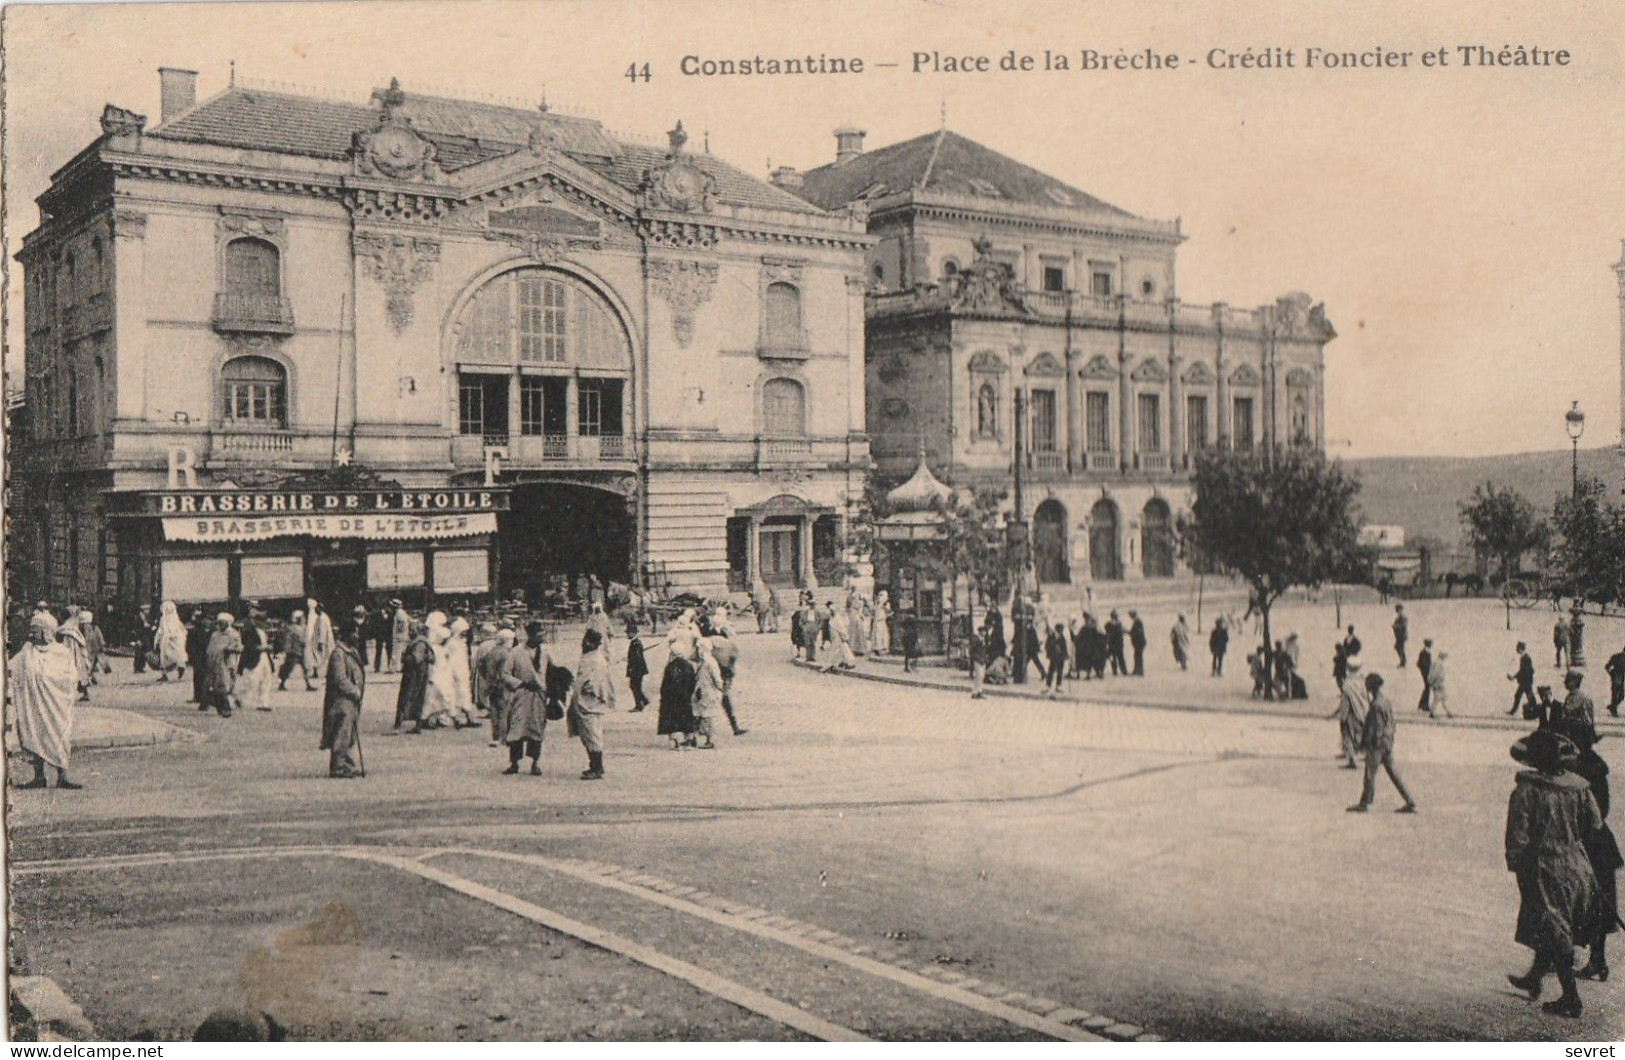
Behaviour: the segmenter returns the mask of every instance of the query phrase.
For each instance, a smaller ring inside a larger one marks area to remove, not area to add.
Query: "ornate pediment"
[[[956,312],[978,314],[1027,315],[1023,287],[1016,281],[1013,266],[994,258],[991,243],[985,237],[974,242],[977,256],[972,263],[947,280],[950,309]]]
[[[1211,366],[1202,361],[1196,361],[1190,365],[1180,378],[1184,383],[1190,385],[1212,385],[1216,380],[1216,375]]]
[[[1168,380],[1169,374],[1166,365],[1160,360],[1153,358],[1147,358],[1131,372],[1131,379],[1136,382],[1164,382]]]
[[[392,79],[390,87],[374,96],[382,102],[382,112],[378,125],[369,131],[357,132],[353,137],[351,155],[354,171],[360,175],[385,177],[390,179],[435,182],[442,180],[444,175],[438,162],[438,148],[418,132],[409,119],[400,112],[406,98],[397,79]]]
[[[1051,353],[1042,352],[1025,368],[1025,375],[1039,377],[1064,377],[1066,373],[1064,365]]]
[[[1119,376],[1119,370],[1106,355],[1097,355],[1087,362],[1081,372],[1081,376],[1086,379],[1101,380],[1116,380]]]
[[[580,216],[569,210],[551,204],[553,196],[543,191],[532,197],[537,201],[505,208],[489,208],[482,230],[486,238],[510,243],[526,253],[532,260],[543,263],[555,263],[571,252],[587,249],[595,250],[602,248],[602,224],[598,221]]]
[[[666,161],[646,171],[638,192],[640,205],[647,209],[672,211],[681,213],[710,212],[714,207],[717,190],[717,180],[683,154],[683,146],[688,138],[679,121],[677,126],[668,134],[671,150]]]
[[[1260,373],[1251,364],[1243,363],[1236,368],[1229,376],[1229,384],[1236,386],[1257,386],[1261,384],[1262,380]]]
[[[717,264],[690,260],[672,260],[652,259],[646,264],[651,290],[667,301],[673,315],[673,331],[679,346],[686,348],[692,340],[695,314],[698,308],[708,301],[715,286],[719,270]]]
[[[1315,375],[1313,371],[1305,367],[1300,366],[1290,369],[1286,376],[1286,383],[1289,387],[1310,388],[1315,387]]]
[[[968,363],[969,371],[974,373],[991,374],[1002,374],[1008,370],[1007,360],[991,350],[982,350],[973,355]]]

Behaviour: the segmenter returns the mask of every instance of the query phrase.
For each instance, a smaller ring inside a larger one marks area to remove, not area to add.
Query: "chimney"
[[[773,170],[770,179],[770,183],[777,187],[787,190],[799,189],[803,184],[802,174],[792,166],[782,166]]]
[[[161,90],[161,104],[160,123],[167,123],[196,103],[196,93],[197,71],[166,67],[160,67],[159,71]]]
[[[836,164],[843,164],[856,158],[863,153],[863,142],[867,131],[849,126],[836,129],[835,134],[837,143]]]

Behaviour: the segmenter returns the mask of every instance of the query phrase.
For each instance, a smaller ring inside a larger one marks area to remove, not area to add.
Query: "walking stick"
[[[355,736],[358,762],[360,774],[363,778],[366,774],[364,754],[364,749],[362,743],[359,704],[358,709],[355,731]]]

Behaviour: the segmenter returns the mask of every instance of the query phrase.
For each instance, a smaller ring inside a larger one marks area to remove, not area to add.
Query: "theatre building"
[[[102,135],[55,173],[19,255],[25,284],[26,416],[12,453],[13,589],[31,597],[126,602],[318,597],[340,603],[370,594],[539,594],[580,577],[718,594],[760,578],[788,587],[848,577],[847,524],[868,465],[863,368],[865,221],[862,205],[827,211],[694,148],[680,122],[659,145],[612,135],[598,121],[547,109],[448,99],[383,87],[363,104],[235,85],[199,102],[194,72],[161,70],[159,121],[109,104],[101,116]]]
[[[1184,239],[1178,222],[1140,217],[944,128],[937,132],[868,152],[859,129],[838,130],[836,160],[803,174],[779,169],[774,182],[825,209],[865,207],[874,244],[867,256],[867,414],[875,465],[892,481],[902,481],[924,460],[947,485],[1010,487],[1019,452],[1025,485],[1021,518],[1030,525],[1036,576],[1047,587],[1174,577],[1181,571],[1172,528],[1192,502],[1191,473],[1196,455],[1213,448],[1244,450],[1280,445],[1324,446],[1324,347],[1335,335],[1322,306],[1296,291],[1253,309],[1185,301],[1177,292],[1176,252]]]

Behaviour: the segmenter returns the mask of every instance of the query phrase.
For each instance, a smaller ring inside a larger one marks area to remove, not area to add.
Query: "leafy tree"
[[[1460,516],[1470,544],[1477,550],[1499,559],[1502,582],[1511,578],[1524,552],[1544,549],[1549,541],[1550,527],[1537,513],[1533,505],[1519,493],[1509,488],[1498,489],[1491,481],[1475,488],[1471,500],[1459,504]]]
[[[1602,604],[1625,603],[1625,509],[1607,502],[1605,485],[1597,479],[1581,480],[1574,496],[1560,496],[1554,506],[1553,521],[1557,537],[1552,551],[1552,565],[1564,589],[1578,600]]]
[[[1007,578],[1001,510],[1006,496],[1005,492],[984,486],[976,487],[967,498],[964,491],[955,492],[950,499],[935,502],[933,508],[945,518],[946,536],[943,549],[944,575],[954,581],[963,576],[978,597],[985,600],[999,595]]]
[[[1288,446],[1265,454],[1217,450],[1199,455],[1194,478],[1195,497],[1190,516],[1179,525],[1188,553],[1199,554],[1215,569],[1235,576],[1248,583],[1262,619],[1264,646],[1273,644],[1270,622],[1272,605],[1288,590],[1296,586],[1314,587],[1369,564],[1371,551],[1359,545],[1355,501],[1360,483],[1315,449]],[[1266,682],[1265,697],[1273,699],[1274,691]]]

